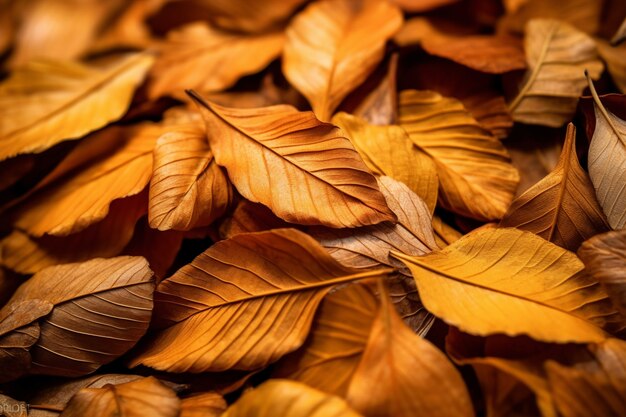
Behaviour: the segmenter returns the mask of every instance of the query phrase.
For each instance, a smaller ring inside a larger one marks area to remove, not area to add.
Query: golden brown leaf
[[[605,108],[597,94],[592,81],[587,73],[588,82],[594,101],[595,127],[589,148],[588,163],[589,175],[594,186],[597,198],[607,218],[608,222],[613,229],[623,229],[626,225],[626,121],[621,119]]]
[[[32,61],[16,71],[0,84],[0,160],[26,153],[39,153],[62,141],[78,139],[90,132],[100,128],[121,117],[127,109],[137,86],[142,80],[154,60],[150,55],[143,53],[120,56],[103,63],[89,66],[75,62],[43,61]]]
[[[247,200],[241,200],[237,205],[235,209],[230,216],[226,218],[219,228],[220,237],[224,239],[230,238],[238,234],[264,231],[281,228],[293,227],[293,226],[276,217],[268,208],[260,204],[254,203]]]
[[[93,224],[85,229],[74,234],[63,236],[44,235],[38,238],[32,237],[19,230],[13,230],[11,234],[0,241],[0,260],[1,264],[17,272],[24,274],[30,274],[35,273],[46,267],[60,264],[84,261],[97,257],[106,258],[118,255],[131,240],[136,224],[140,217],[146,214],[147,204],[147,192],[143,192],[137,195],[112,202],[109,213],[103,220]]]
[[[317,117],[323,121],[328,121],[342,100],[356,87],[362,83],[383,57],[385,43],[402,25],[402,14],[396,6],[381,0],[323,0],[312,4],[294,18],[287,30],[287,38],[283,59],[283,70],[287,78],[309,101]]]
[[[95,133],[80,143],[35,189],[34,194],[17,206],[11,211],[15,227],[25,231],[32,236],[39,237],[45,234],[64,236],[84,230],[89,226],[102,220],[107,216],[111,203],[116,199],[131,196],[140,193],[149,182],[152,171],[153,158],[152,152],[157,139],[163,132],[163,126],[158,124],[146,123],[127,127],[113,126]]]
[[[428,91],[407,90],[400,93],[400,108],[399,123],[406,130],[414,144],[432,158],[436,165],[439,177],[439,201],[443,207],[466,216],[482,220],[490,220],[502,218],[512,200],[519,178],[517,170],[510,165],[508,153],[502,144],[487,131],[483,129],[467,111],[459,101]]]
[[[154,165],[150,187],[149,218],[150,226],[162,231],[171,229],[185,231],[194,228],[208,225],[224,213],[232,197],[231,187],[223,171],[217,165],[207,141],[204,126],[199,122],[173,125],[157,142],[154,151]]]
[[[332,118],[332,123],[341,128],[359,153],[368,167],[374,174],[388,176],[405,184],[425,201],[431,213],[434,211],[437,199],[438,183],[437,170],[434,162],[425,152],[414,146],[406,131],[398,126],[378,126],[372,125],[357,117],[344,113],[338,113]]]
[[[78,376],[90,373],[128,351],[147,330],[152,311],[152,294],[154,287],[152,273],[143,257],[119,257],[110,259],[95,259],[87,262],[49,267],[39,272],[19,287],[11,299],[0,311],[0,323],[10,319],[29,322],[39,319],[40,335],[38,340],[30,349],[33,364],[30,372],[51,375]],[[36,314],[30,311],[23,317],[25,313],[14,309],[34,300],[42,300],[55,308],[46,316],[48,310],[44,309]]]
[[[181,401],[181,408],[180,417],[220,417],[227,407],[227,403],[222,396],[214,392],[208,392],[185,398]]]
[[[583,243],[578,252],[578,254],[584,263],[587,271],[599,282],[603,285],[616,308],[626,317],[626,229],[618,231],[613,231],[595,236]]]
[[[279,24],[287,18],[299,6],[306,0],[265,0],[261,2],[251,2],[248,0],[199,0],[199,3],[209,11],[210,18],[216,25],[233,31],[254,32],[261,32]]]
[[[574,125],[569,123],[564,146],[558,164],[551,173],[515,200],[499,224],[500,227],[514,227],[534,233],[553,243],[575,252],[583,241],[599,233],[609,230],[609,226],[600,206],[597,202],[593,185],[588,175],[582,168],[579,163],[575,144],[576,132]]]
[[[350,383],[347,394],[347,402],[366,417],[389,416],[414,416],[425,415],[437,417],[457,417],[474,415],[472,404],[468,393],[460,374],[448,360],[445,355],[429,342],[417,335],[404,324],[383,292],[383,300],[372,326],[364,353]]]
[[[428,20],[422,17],[416,17],[407,22],[402,30],[395,39],[401,45],[419,43],[424,50],[430,54],[451,60],[478,71],[497,74],[526,68],[526,61],[523,48],[520,42],[512,36],[474,35],[450,35],[433,26]]]
[[[311,112],[300,112],[291,106],[281,105],[256,109],[235,109],[223,107],[206,101],[193,93],[206,121],[209,141],[217,163],[227,169],[230,180],[240,193],[250,201],[259,202],[270,208],[276,215],[289,222],[309,225],[320,224],[335,227],[354,227],[395,220],[377,186],[375,179],[347,138],[343,137],[340,130],[329,124],[320,122]]]
[[[276,416],[287,417],[360,417],[360,414],[352,410],[344,400],[324,393],[300,383],[286,380],[271,380],[254,389],[243,394],[241,398],[224,413],[221,417],[272,417]]]
[[[117,385],[108,384],[101,388],[84,388],[74,395],[59,417],[80,417],[84,416],[115,417],[119,416],[132,417],[152,416],[157,417],[178,417],[180,409],[180,401],[174,392],[153,377],[148,377]]]
[[[552,392],[553,398],[560,415],[564,417],[590,417],[619,416],[626,414],[626,342],[618,339],[609,339],[594,347],[595,361],[590,364],[584,363],[578,366],[568,367],[561,365],[556,362],[548,362],[546,366],[550,388]]]
[[[393,3],[397,5],[405,11],[408,12],[426,12],[436,8],[452,4],[459,0],[389,0]]]
[[[616,46],[612,46],[607,42],[601,39],[596,39],[596,45],[600,56],[605,63],[608,71],[612,79],[622,94],[626,93],[626,44]]]
[[[132,360],[133,365],[143,364],[157,369],[178,372],[222,371],[231,369],[254,370],[265,366],[299,347],[307,336],[317,306],[323,297],[334,285],[366,278],[383,276],[391,270],[386,269],[363,272],[342,266],[332,259],[321,246],[310,237],[293,229],[278,229],[272,231],[237,235],[230,239],[216,243],[192,262],[161,283],[157,291],[156,317],[168,327],[156,333],[140,354]]]
[[[124,2],[119,0],[103,2],[95,0],[34,0],[27,2],[20,16],[21,23],[17,28],[15,48],[10,59],[11,66],[15,67],[23,65],[35,58],[73,59],[78,57],[86,51],[98,33],[109,19],[120,10]]]
[[[571,119],[575,111],[578,100],[585,86],[583,70],[587,69],[594,79],[599,77],[603,69],[603,64],[598,58],[595,44],[589,36],[566,23],[556,20],[534,19],[527,24],[525,32],[525,48],[528,65],[528,69],[516,96],[509,104],[509,109],[515,121],[532,124],[537,124],[554,127],[559,127]]]
[[[202,22],[196,22],[171,32],[160,48],[160,53],[151,72],[150,95],[155,98],[163,95],[184,96],[184,89],[193,89],[203,92],[220,91],[232,86],[242,76],[255,73],[264,68],[281,53],[284,41],[284,33],[280,31],[256,35],[241,34],[226,32],[209,26]]]
[[[621,328],[621,319],[613,309],[602,287],[594,280],[583,273],[585,267],[575,255],[533,234],[515,229],[500,229],[488,228],[472,232],[440,251],[417,257],[393,253],[412,270],[424,306],[433,314],[471,334],[482,335],[501,333],[509,335],[527,335],[537,340],[551,342],[600,342],[608,335],[597,326]]]

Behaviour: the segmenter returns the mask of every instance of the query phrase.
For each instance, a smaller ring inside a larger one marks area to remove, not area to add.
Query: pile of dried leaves
[[[626,416],[626,41],[626,1],[617,0],[0,0],[0,414],[43,416],[220,416],[313,417]]]

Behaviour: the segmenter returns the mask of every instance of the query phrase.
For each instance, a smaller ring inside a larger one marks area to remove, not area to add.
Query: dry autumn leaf
[[[619,118],[605,108],[597,94],[593,83],[587,74],[590,89],[594,99],[594,108],[596,125],[589,149],[588,164],[589,174],[595,188],[598,200],[610,224],[613,229],[621,229],[626,225],[626,121]]]
[[[578,254],[584,263],[586,269],[596,280],[602,284],[617,309],[626,317],[626,229],[618,231],[613,231],[595,236],[584,242],[578,251]]]
[[[334,111],[343,99],[356,87],[362,83],[383,57],[385,43],[402,25],[402,15],[398,8],[383,0],[323,0],[311,4],[293,20],[287,30],[287,39],[283,56],[283,69],[286,77],[309,101],[317,117],[323,121],[329,121]]]
[[[222,396],[214,392],[208,392],[185,398],[181,402],[180,417],[220,417],[227,407],[227,403]]]
[[[626,93],[626,43],[618,46],[612,46],[607,42],[601,39],[596,39],[596,45],[600,56],[606,64],[606,68],[621,93]]]
[[[144,258],[137,257],[120,257],[109,259],[96,259],[83,263],[70,264],[45,268],[19,287],[13,296],[0,311],[0,323],[13,319],[26,325],[37,320],[40,330],[37,342],[28,350],[32,358],[31,373],[52,375],[77,376],[90,373],[129,350],[147,330],[152,312],[153,274]],[[20,311],[20,305],[38,300],[43,301],[52,308],[51,313],[47,315],[50,308],[43,308],[37,313]]]
[[[438,181],[436,166],[432,159],[420,149],[414,146],[406,132],[400,126],[379,126],[371,125],[359,118],[345,113],[338,113],[332,118],[332,123],[341,128],[359,153],[368,167],[374,174],[388,176],[406,184],[421,198],[426,202],[431,212],[434,211],[437,199]]]
[[[100,128],[121,117],[129,106],[134,91],[154,61],[149,54],[141,53],[122,56],[107,60],[99,65],[88,66],[80,63],[51,61],[31,61],[23,67],[13,72],[10,77],[0,83],[0,160],[26,153],[36,153],[41,152],[62,141],[79,139],[86,134]]]
[[[503,333],[509,335],[528,335],[540,341],[564,343],[569,342],[600,342],[609,336],[599,327],[614,324],[621,328],[621,319],[613,309],[604,291],[597,282],[583,273],[584,267],[575,255],[530,233],[514,229],[499,229],[489,228],[472,232],[440,251],[414,258],[394,251],[394,256],[402,260],[413,273],[423,303],[431,313],[471,334],[484,335]],[[589,304],[585,301],[592,292],[595,303]],[[484,302],[475,303],[478,298]]]
[[[377,186],[375,179],[347,138],[343,137],[340,130],[330,124],[321,122],[310,112],[300,112],[290,106],[283,105],[254,109],[236,109],[223,107],[205,100],[194,93],[192,97],[196,100],[206,122],[209,142],[218,164],[225,167],[233,184],[242,195],[253,202],[259,202],[267,206],[278,216],[287,221],[300,224],[319,224],[335,227],[354,227],[395,220]],[[250,172],[256,172],[253,178]]]
[[[400,93],[399,124],[404,128],[415,145],[433,159],[437,168],[440,183],[439,200],[443,207],[469,217],[485,220],[501,219],[512,200],[519,178],[517,170],[510,165],[508,153],[502,144],[487,131],[480,126],[459,101],[428,91],[407,90]]]
[[[300,383],[286,380],[274,380],[265,383],[257,388],[246,393],[221,416],[224,417],[268,417],[280,415],[284,417],[324,417],[328,416],[337,417],[360,417],[361,415],[349,407],[344,400],[321,392]]]
[[[184,89],[193,89],[203,92],[219,91],[230,87],[242,76],[257,72],[266,66],[281,53],[284,41],[284,35],[281,31],[256,35],[249,35],[226,32],[209,26],[205,23],[197,22],[169,33],[166,41],[159,47],[160,53],[151,72],[150,96],[157,97],[167,94],[175,96],[184,96]]]
[[[582,70],[587,69],[593,78],[597,80],[603,69],[603,64],[598,58],[595,44],[591,38],[568,24],[556,20],[534,19],[525,26],[525,50],[529,67],[516,95],[509,104],[509,109],[515,121],[554,127],[559,127],[571,119],[574,113],[578,99],[586,85]]]
[[[514,227],[532,232],[554,243],[571,251],[576,251],[583,241],[599,233],[609,230],[609,226],[603,212],[596,199],[595,192],[593,185],[587,173],[580,166],[576,152],[575,139],[576,130],[573,124],[569,124],[563,149],[558,164],[551,173],[528,190],[514,201],[500,223],[499,227]]]
[[[299,347],[306,337],[317,306],[326,293],[335,285],[367,278],[381,277],[392,270],[381,269],[364,272],[342,266],[331,258],[312,238],[293,229],[279,229],[272,231],[237,235],[232,238],[215,244],[185,267],[159,285],[156,295],[156,318],[165,325],[132,362],[171,372],[195,372],[220,371],[233,369],[254,370],[265,366]]]
[[[178,417],[180,408],[180,401],[174,392],[153,377],[148,377],[117,385],[108,384],[101,388],[83,388],[74,395],[59,417],[78,417],[88,415],[103,417],[125,416],[136,417],[148,415],[156,417]]]
[[[165,134],[158,139],[154,151],[154,166],[150,184],[149,221],[151,226],[162,231],[171,229],[184,231],[209,224],[224,213],[231,200],[231,186],[223,171],[218,167],[212,152],[208,144],[204,127],[201,121],[172,125]]]

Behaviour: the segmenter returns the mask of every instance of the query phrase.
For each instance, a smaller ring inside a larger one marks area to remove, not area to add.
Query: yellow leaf
[[[0,160],[26,153],[39,153],[62,141],[78,139],[90,132],[100,128],[121,117],[127,109],[137,86],[141,83],[153,60],[150,55],[142,53],[123,56],[107,60],[103,64],[89,66],[74,62],[32,61],[14,72],[0,84]]]
[[[344,113],[337,113],[331,122],[343,130],[372,172],[378,175],[385,175],[404,183],[420,197],[428,206],[431,214],[434,210],[437,199],[438,180],[436,167],[432,159],[421,150],[414,146],[406,132],[400,126],[378,126],[372,125],[357,117]]]
[[[571,119],[575,111],[578,100],[585,86],[583,71],[587,68],[593,78],[599,78],[604,66],[598,58],[595,44],[589,36],[566,23],[557,20],[535,19],[526,24],[525,45],[528,68],[518,94],[509,104],[509,108],[515,121],[531,124],[537,124],[554,127],[559,127]]]
[[[360,417],[361,415],[350,408],[344,400],[321,392],[300,383],[286,380],[271,380],[258,387],[243,394],[239,400],[228,409],[221,417],[342,417]]]
[[[310,5],[293,19],[287,30],[287,38],[283,59],[283,71],[286,77],[309,101],[317,117],[324,122],[330,120],[333,112],[345,97],[356,87],[364,81],[383,57],[385,43],[402,25],[402,12],[395,6],[383,0],[323,0]]]
[[[241,109],[227,108],[206,101],[194,93],[190,93],[198,104],[206,121],[209,141],[217,163],[226,168],[230,179],[241,195],[252,202],[259,202],[270,208],[277,216],[289,222],[310,225],[326,225],[332,227],[354,227],[395,220],[393,213],[389,210],[373,176],[347,138],[343,137],[340,130],[332,125],[321,122],[310,112],[300,112],[287,104],[255,109]]]
[[[399,124],[406,130],[414,144],[434,160],[439,178],[439,200],[443,207],[465,216],[487,221],[502,218],[513,198],[519,179],[517,171],[510,163],[509,155],[501,142],[480,126],[458,100],[444,97],[435,92],[408,90],[400,93]]]
[[[436,316],[470,334],[483,335],[502,333],[509,335],[526,335],[541,341],[562,343],[573,342],[599,342],[608,336],[599,326],[621,326],[621,320],[611,306],[606,294],[596,281],[584,274],[584,267],[575,255],[532,234],[515,229],[483,228],[466,235],[443,250],[418,257],[395,253],[412,271],[424,306]]]

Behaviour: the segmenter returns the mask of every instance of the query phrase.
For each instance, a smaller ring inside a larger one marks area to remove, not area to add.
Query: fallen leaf
[[[65,236],[44,235],[38,238],[30,236],[19,230],[15,230],[9,235],[0,241],[0,260],[1,264],[17,272],[24,274],[33,274],[49,266],[84,261],[98,257],[107,258],[119,255],[127,244],[131,241],[137,221],[146,213],[147,199],[147,191],[134,196],[117,200],[112,203],[108,214],[103,220],[96,223],[79,232]]]
[[[350,383],[347,394],[347,402],[366,417],[385,416],[416,416],[420,415],[453,417],[474,415],[472,404],[468,393],[460,374],[448,360],[445,355],[430,343],[414,333],[402,321],[383,292],[381,305],[372,326],[364,353]]]
[[[129,106],[133,93],[153,62],[153,58],[145,53],[118,56],[101,64],[88,66],[77,62],[45,61],[41,60],[33,61],[15,71],[0,84],[0,160],[26,153],[39,153],[62,141],[79,139],[86,134],[100,128],[121,117]]]
[[[626,39],[626,17],[615,34],[611,40],[612,45],[616,45],[622,42]]]
[[[148,377],[117,385],[108,384],[101,388],[84,388],[74,395],[59,417],[76,417],[88,415],[106,417],[126,416],[135,417],[148,415],[156,417],[178,417],[180,409],[180,401],[174,392],[162,384],[154,377]]]
[[[13,296],[0,311],[0,323],[18,314],[14,319],[28,325],[38,319],[40,330],[39,340],[29,349],[32,358],[31,373],[68,376],[78,376],[90,373],[128,351],[147,330],[152,311],[152,294],[154,287],[152,273],[143,257],[119,257],[110,259],[96,259],[86,262],[49,267],[40,271],[19,287]],[[48,316],[49,309],[44,308],[36,314],[29,311],[24,320],[20,315],[27,314],[13,308],[37,300],[41,300],[54,307]]]
[[[232,198],[231,186],[225,174],[217,165],[207,141],[204,126],[199,122],[174,125],[158,139],[154,151],[154,163],[152,177],[150,184],[149,218],[150,226],[162,231],[171,229],[185,231],[194,228],[208,225],[224,213]]]
[[[273,416],[290,417],[360,417],[361,415],[351,409],[344,400],[324,393],[300,383],[286,380],[271,380],[254,389],[243,394],[239,400],[225,411],[222,417],[269,417]]]
[[[439,217],[435,215],[432,220],[432,224],[435,241],[438,247],[441,248],[445,247],[462,237],[462,233],[446,223]]]
[[[584,364],[579,366],[567,367],[554,362],[548,362],[546,366],[549,384],[555,403],[560,415],[564,417],[587,417],[618,416],[626,414],[626,342],[618,339],[609,339],[597,345],[594,350],[596,361],[590,365]]]
[[[626,45],[612,46],[607,42],[601,39],[596,39],[596,45],[600,56],[605,63],[608,72],[621,93],[626,93]]]
[[[342,136],[341,131],[332,125],[321,122],[310,112],[300,112],[291,106],[281,105],[258,109],[235,109],[223,107],[206,101],[196,94],[192,93],[206,121],[209,141],[217,163],[225,167],[233,184],[244,197],[253,202],[259,202],[270,208],[277,216],[289,222],[308,225],[319,224],[335,227],[353,227],[395,220],[393,214],[389,211],[372,175],[348,139]],[[251,177],[250,172],[257,173]]]
[[[595,44],[589,36],[566,23],[557,20],[533,19],[526,25],[525,36],[525,46],[528,68],[523,81],[516,96],[509,104],[509,109],[515,121],[532,124],[537,124],[554,127],[559,127],[571,119],[575,111],[578,100],[585,86],[583,70],[587,69],[594,79],[599,78],[604,66],[598,58]]]
[[[220,91],[232,86],[242,76],[255,73],[264,68],[281,53],[284,41],[284,32],[279,31],[255,35],[231,33],[210,26],[203,22],[196,22],[168,33],[167,38],[159,48],[160,53],[151,71],[150,96],[154,98],[164,95],[184,96],[184,89],[193,89],[203,92]]]
[[[276,217],[266,206],[245,200],[241,200],[237,205],[230,216],[226,218],[219,228],[220,237],[226,239],[241,233],[247,233],[265,231],[273,229],[295,227]]]
[[[309,233],[319,241],[337,261],[346,266],[363,269],[387,266],[397,269],[399,273],[391,275],[387,281],[396,308],[406,322],[416,333],[425,334],[432,324],[432,317],[424,310],[409,271],[402,263],[389,256],[389,251],[394,250],[415,256],[422,255],[438,248],[433,233],[428,209],[423,201],[405,185],[388,177],[379,177],[379,186],[389,206],[399,219],[397,224],[382,223],[377,225],[360,228],[358,232],[323,228],[310,228]]]
[[[326,293],[335,285],[367,278],[385,276],[391,269],[382,269],[364,272],[342,266],[331,258],[321,246],[307,235],[293,229],[278,229],[272,231],[237,235],[230,239],[216,243],[192,262],[159,285],[156,295],[156,318],[165,328],[156,333],[140,354],[131,361],[133,366],[140,364],[171,372],[200,372],[232,370],[255,370],[265,366],[299,347],[307,336],[317,306]]]
[[[180,417],[220,417],[227,408],[227,404],[222,396],[214,392],[207,392],[182,399],[181,404]]]
[[[383,57],[385,43],[402,25],[402,14],[396,6],[381,0],[323,0],[310,5],[293,19],[287,30],[287,39],[283,56],[283,71],[286,77],[309,101],[317,117],[323,121],[328,121],[342,100],[356,87],[364,81]]]
[[[605,108],[597,94],[593,83],[587,73],[588,82],[594,101],[594,108],[596,125],[589,148],[588,163],[589,175],[596,191],[596,195],[609,223],[613,229],[622,229],[626,224],[626,178],[626,121],[619,118]]]
[[[387,176],[404,183],[421,198],[427,203],[431,214],[434,210],[437,199],[438,184],[437,169],[432,159],[419,148],[415,147],[405,130],[398,126],[377,126],[369,124],[362,119],[345,113],[338,113],[332,118],[332,123],[342,129],[360,155],[367,166],[374,174]]]
[[[517,170],[510,165],[508,153],[500,142],[480,126],[458,100],[442,97],[438,92],[407,90],[400,93],[399,123],[406,130],[414,144],[433,159],[437,168],[440,186],[439,193],[439,203],[445,208],[466,216],[482,220],[490,220],[502,218],[512,200],[519,178]]]
[[[527,335],[539,341],[562,343],[573,342],[598,342],[607,338],[607,334],[597,326],[622,326],[604,291],[597,282],[584,274],[584,266],[575,255],[533,234],[515,229],[500,229],[488,228],[471,232],[442,250],[419,257],[408,256],[397,252],[392,253],[411,269],[424,306],[436,316],[470,334],[483,335],[502,333],[510,336]]]
[[[564,146],[558,164],[551,173],[528,190],[514,201],[500,223],[499,227],[514,227],[531,232],[570,251],[576,251],[583,241],[599,233],[609,230],[609,226],[602,210],[596,199],[594,187],[588,175],[582,168],[579,163],[575,144],[576,132],[574,125],[569,123]]]
[[[602,284],[613,303],[616,308],[626,317],[626,229],[617,231],[613,231],[595,236],[583,243],[578,251],[579,256],[585,264],[585,268],[596,280]]]
[[[12,209],[11,214],[15,227],[25,231],[32,236],[40,237],[45,234],[64,236],[79,232],[91,225],[105,219],[114,200],[135,195],[141,192],[149,182],[152,171],[152,152],[157,139],[163,132],[163,126],[158,124],[145,123],[126,127],[113,126],[95,133],[82,141],[33,191],[33,195]]]

